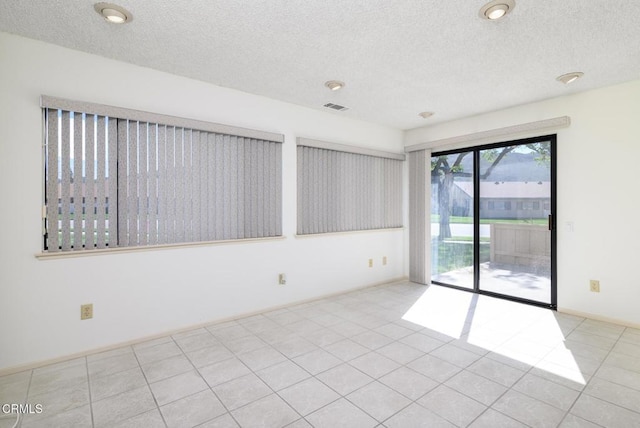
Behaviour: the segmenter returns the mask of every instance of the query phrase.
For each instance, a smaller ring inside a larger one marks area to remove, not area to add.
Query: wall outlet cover
[[[84,320],[93,318],[93,304],[85,304],[81,305],[81,320]]]

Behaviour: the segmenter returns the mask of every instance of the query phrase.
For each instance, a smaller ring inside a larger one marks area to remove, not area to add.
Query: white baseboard
[[[593,320],[606,322],[632,328],[640,329],[640,324],[634,323],[624,320],[615,318],[607,317],[587,312],[583,312],[571,309],[558,307],[557,312],[591,319]]]
[[[182,328],[147,336],[124,342],[119,342],[115,344],[54,358],[18,366],[14,366],[0,369],[0,376],[8,375],[49,365],[58,363],[69,360],[99,353],[156,339],[216,324],[252,316],[288,307],[311,302],[341,295],[368,288],[384,285],[389,285],[400,282],[408,281],[408,277],[404,276],[397,278],[356,287],[347,290],[330,293],[315,297],[292,302],[285,304],[269,307],[258,310],[240,314],[234,316],[216,319]]]

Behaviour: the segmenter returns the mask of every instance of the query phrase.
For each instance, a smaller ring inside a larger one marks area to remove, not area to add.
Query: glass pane
[[[474,238],[473,215],[474,197],[473,190],[473,156],[472,152],[459,153],[432,157],[431,171],[432,175],[431,217],[432,281],[473,289],[474,279],[473,246]]]
[[[551,303],[551,233],[548,229],[548,217],[551,213],[550,142],[542,142],[480,151],[480,236],[481,249],[488,247],[488,258],[480,260],[480,289],[544,303]]]

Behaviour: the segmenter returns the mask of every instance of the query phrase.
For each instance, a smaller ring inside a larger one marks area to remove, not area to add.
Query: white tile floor
[[[565,427],[640,427],[640,331],[441,287],[398,283],[367,289],[196,330],[0,378],[0,403],[42,404],[44,413],[23,416],[20,427],[312,427]],[[0,414],[0,428],[13,427],[15,415]]]

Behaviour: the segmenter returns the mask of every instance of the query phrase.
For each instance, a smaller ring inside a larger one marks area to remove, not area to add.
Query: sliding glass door
[[[479,285],[482,290],[534,301],[551,304],[551,231],[549,227],[551,212],[551,141],[543,141],[535,143],[480,150],[479,192],[480,206],[479,223],[489,230],[489,261],[481,263]],[[503,161],[496,158],[503,155]]]
[[[553,211],[555,203],[554,163],[555,135],[540,138],[516,141],[460,151],[433,154],[431,167],[432,175],[431,225],[432,233],[432,282],[552,307],[556,305],[554,246],[555,240]]]
[[[473,152],[466,151],[453,154],[432,157],[431,228],[432,250],[432,265],[433,273],[432,280],[470,289],[474,289],[474,195]]]

